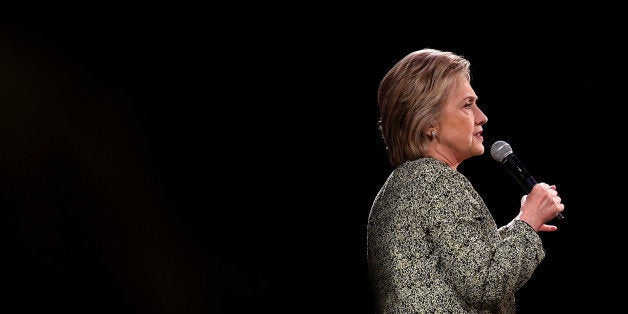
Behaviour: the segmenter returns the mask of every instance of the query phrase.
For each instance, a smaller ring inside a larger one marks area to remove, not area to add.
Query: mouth
[[[483,141],[482,131],[476,133],[475,132],[474,137],[481,142]]]

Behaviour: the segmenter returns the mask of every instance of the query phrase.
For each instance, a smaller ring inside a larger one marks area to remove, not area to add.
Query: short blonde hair
[[[427,48],[409,53],[399,61],[389,70],[380,83],[378,91],[378,102],[380,114],[379,129],[386,145],[387,152],[391,165],[395,167],[406,161],[413,160],[426,156],[427,145],[430,139],[427,134],[427,130],[439,120],[441,111],[446,101],[450,88],[454,82],[462,76],[470,82],[470,62],[462,56],[450,52]]]

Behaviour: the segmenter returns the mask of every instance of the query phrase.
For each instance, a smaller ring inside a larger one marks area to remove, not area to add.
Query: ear
[[[427,130],[429,131],[428,134],[428,138],[430,138],[432,140],[436,139],[438,133],[435,128],[431,128]]]

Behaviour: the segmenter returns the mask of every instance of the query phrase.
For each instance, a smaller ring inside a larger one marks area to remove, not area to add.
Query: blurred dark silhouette
[[[2,232],[4,241],[5,302],[20,312],[59,310],[65,312],[106,313],[204,313],[217,308],[215,260],[210,258],[206,247],[188,222],[195,219],[195,212],[185,205],[174,202],[191,182],[164,183],[169,179],[176,179],[177,171],[190,171],[190,165],[158,170],[161,164],[168,164],[178,153],[185,154],[178,146],[190,138],[177,142],[165,136],[158,144],[146,135],[156,130],[156,123],[163,119],[162,110],[177,110],[182,107],[174,104],[167,109],[157,100],[174,96],[177,86],[166,88],[168,81],[149,76],[163,70],[170,65],[147,64],[164,57],[164,53],[131,41],[130,35],[94,21],[67,20],[57,24],[33,18],[25,21],[3,21],[0,25],[0,144],[0,195]],[[167,121],[174,127],[181,127],[181,113],[174,112]],[[177,138],[181,131],[164,131]],[[152,94],[144,93],[149,88],[158,90]],[[107,36],[120,36],[115,41]],[[140,75],[145,69],[153,72]],[[132,28],[125,31],[138,32]]]

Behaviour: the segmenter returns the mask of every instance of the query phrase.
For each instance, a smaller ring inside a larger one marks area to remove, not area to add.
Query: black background
[[[614,308],[621,300],[615,286],[623,277],[622,151],[627,67],[621,42],[621,24],[614,19],[612,9],[562,16],[562,22],[553,22],[563,13],[531,9],[508,11],[479,23],[477,17],[466,14],[424,17],[426,11],[411,11],[422,17],[390,17],[404,8],[368,15],[345,9],[295,8],[293,14],[260,14],[277,8],[208,9],[139,7],[135,8],[38,8],[0,17],[0,198],[4,244],[3,277],[5,305],[26,312],[34,310],[98,313],[233,313],[258,312],[373,313],[366,267],[366,223],[372,199],[390,171],[377,128],[376,90],[380,79],[393,64],[409,52],[426,47],[455,51],[472,61],[472,84],[490,121],[484,127],[486,154],[464,162],[459,170],[469,177],[501,225],[515,216],[522,193],[514,181],[487,153],[494,140],[506,140],[536,179],[557,185],[567,209],[557,232],[541,234],[548,254],[536,273],[519,293],[520,312],[550,312],[576,307]]]

